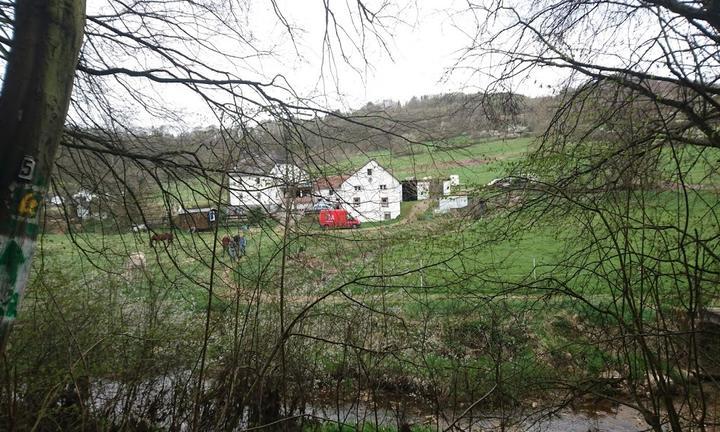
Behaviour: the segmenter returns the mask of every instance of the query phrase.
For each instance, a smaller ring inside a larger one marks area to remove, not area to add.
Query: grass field
[[[464,137],[445,143],[429,143],[425,145],[415,145],[401,154],[384,151],[355,154],[339,160],[323,168],[325,175],[337,173],[351,173],[373,158],[401,180],[408,177],[427,177],[444,178],[451,174],[459,174],[462,184],[471,187],[483,186],[491,180],[500,176],[514,162],[521,160],[531,145],[533,140],[529,138],[504,139],[476,142],[471,142]],[[174,206],[178,207],[181,202],[187,207],[217,206],[218,196],[227,201],[227,195],[220,193],[218,184],[222,179],[214,178],[209,180],[193,179],[176,180],[164,186]],[[159,190],[148,198],[161,203],[162,195]]]
[[[369,152],[352,157],[345,163],[338,161],[348,172],[363,165],[367,160],[374,159],[400,179],[411,177],[421,178],[426,177],[444,178],[451,174],[459,174],[463,184],[474,186],[480,186],[484,185],[494,178],[501,176],[504,170],[513,162],[520,160],[527,152],[533,141],[529,138],[502,139],[477,142],[472,142],[462,137],[449,143],[430,143],[426,145],[415,145],[399,154],[384,151],[376,152]]]
[[[407,216],[418,203],[404,203],[401,218],[388,223],[368,224],[358,230],[321,231],[312,218],[305,219],[294,227],[287,245],[288,265],[293,274],[292,283],[303,287],[301,297],[319,296],[350,280],[366,277],[370,280],[349,284],[349,290],[357,294],[372,293],[381,285],[384,293],[396,295],[398,303],[410,311],[417,307],[404,295],[421,293],[440,303],[457,295],[492,295],[501,290],[501,282],[542,278],[546,269],[556,262],[573,239],[573,232],[562,223],[540,226],[519,236],[504,239],[505,219],[500,215],[471,221],[450,216],[434,216],[431,209],[407,221]],[[237,230],[235,226],[221,227],[216,239],[213,232],[190,234],[178,231],[171,247],[159,244],[152,248],[148,244],[148,234],[80,234],[75,237],[76,247],[66,235],[47,234],[41,240],[42,267],[73,270],[78,278],[100,277],[105,271],[123,278],[129,254],[137,252],[145,253],[149,278],[170,280],[175,292],[170,294],[181,300],[193,299],[189,304],[201,310],[206,301],[214,250],[216,272],[222,276],[216,283],[225,290],[236,280],[228,275],[235,270],[243,281],[263,278],[262,273],[273,274],[279,265],[279,251],[282,247],[281,226],[264,229],[256,227],[249,229],[247,255],[237,266],[224,256],[218,239]],[[657,196],[657,205],[664,211],[671,211],[676,204],[675,193],[667,192]],[[707,193],[697,197],[695,213],[702,214],[700,210],[712,196]],[[716,221],[707,220],[697,227],[716,230]],[[383,274],[382,281],[373,275]]]
[[[396,292],[417,288],[420,268],[424,293],[440,298],[444,293],[463,292],[491,294],[499,288],[491,280],[523,280],[527,278],[542,278],[544,269],[556,262],[573,233],[561,222],[539,226],[509,239],[503,239],[504,218],[500,215],[472,221],[433,215],[431,210],[425,210],[406,220],[417,203],[402,203],[401,217],[395,221],[367,224],[358,231],[317,232],[317,225],[309,218],[293,228],[295,237],[288,246],[288,253],[316,261],[302,267],[311,275],[322,271],[313,267],[319,262],[333,275],[322,282],[312,281],[320,293],[349,274],[354,277],[379,273],[406,275],[383,279],[384,284],[397,286]],[[218,268],[228,270],[233,266],[220,255],[221,248],[209,232],[190,236],[181,232],[173,246],[167,250],[160,248],[151,249],[147,244],[147,234],[82,234],[76,240],[80,249],[74,247],[66,236],[44,235],[43,242],[45,265],[79,267],[91,272],[105,270],[120,274],[130,253],[143,252],[157,269],[163,269],[160,276],[173,280],[175,286],[202,293],[209,282],[214,247],[219,260]],[[442,145],[415,146],[403,155],[380,152],[353,156],[347,163],[355,168],[372,157],[400,177],[446,176],[452,173],[460,174],[461,184],[479,187],[501,174],[508,164],[520,160],[532,144],[530,138],[523,138],[472,143],[462,137],[450,143],[451,150],[445,150]],[[241,277],[250,280],[275,265],[282,240],[277,227],[250,230],[248,256],[240,265]],[[175,182],[167,187],[174,197],[189,206],[215,205],[207,199],[218,194],[213,181]],[[701,230],[717,229],[714,220],[702,220],[703,214],[712,212],[717,199],[713,191],[700,191],[691,197],[690,207]],[[683,198],[673,191],[658,193],[645,204],[648,209],[656,208],[672,222]],[[688,181],[701,181],[705,176],[699,163],[687,175]],[[710,155],[685,152],[680,157],[690,160],[708,159]],[[218,237],[237,228],[224,227]],[[364,288],[354,284],[352,292],[361,292]]]
[[[268,220],[247,230],[247,254],[236,263],[223,253],[219,238],[238,232],[238,224],[221,225],[218,232],[191,233],[176,231],[172,245],[148,245],[149,234],[84,232],[74,235],[42,234],[26,303],[32,312],[21,316],[21,332],[50,331],[58,323],[36,325],[53,317],[45,311],[62,310],[61,320],[84,325],[83,312],[99,310],[112,316],[100,320],[116,334],[132,334],[134,322],[151,315],[151,331],[144,327],[131,337],[144,341],[171,339],[160,352],[171,368],[177,368],[176,352],[185,353],[184,368],[194,367],[205,324],[211,331],[208,363],[218,376],[236,343],[254,359],[271,352],[281,320],[290,333],[286,342],[289,365],[300,367],[299,377],[312,371],[317,386],[354,391],[366,384],[348,365],[373,376],[373,384],[392,392],[402,391],[420,394],[428,389],[466,404],[495,387],[498,374],[503,376],[501,395],[491,403],[501,403],[509,393],[515,401],[545,396],[530,384],[560,379],[595,379],[608,370],[624,367],[609,347],[587,342],[586,329],[607,330],[607,315],[597,312],[617,307],[624,277],[644,289],[645,278],[637,260],[661,250],[661,260],[642,264],[653,271],[651,280],[671,312],[686,299],[685,282],[674,267],[684,255],[700,250],[672,229],[686,220],[690,231],[712,239],[720,228],[716,218],[717,192],[712,188],[691,189],[687,196],[672,187],[655,191],[624,191],[602,202],[601,212],[564,211],[561,205],[548,215],[541,211],[516,214],[512,195],[498,189],[477,187],[477,194],[487,202],[487,212],[480,216],[470,213],[435,214],[429,202],[402,202],[400,218],[351,230],[321,230],[312,215],[287,226]],[[441,176],[458,173],[463,184],[481,186],[501,174],[506,164],[519,160],[531,144],[529,139],[475,143],[462,149],[395,156],[386,153],[358,156],[349,162],[356,167],[372,156],[398,175]],[[114,354],[92,370],[100,376],[117,374]],[[195,201],[193,192],[206,186],[189,182],[176,187],[177,196]],[[566,266],[555,265],[590,244],[594,246]],[[558,293],[557,279],[583,300]],[[133,338],[126,342],[154,361],[156,352],[149,354]],[[252,329],[239,344],[232,335],[246,326]],[[132,266],[130,255],[142,253],[145,265]],[[687,178],[702,180],[704,170],[694,167]],[[650,322],[659,310],[648,307],[641,312]],[[627,232],[609,230],[602,225],[609,219],[612,227],[628,227]],[[523,202],[532,201],[535,191],[516,197]],[[717,297],[708,296],[708,304],[719,304]],[[602,235],[592,244],[591,235]],[[632,374],[643,374],[641,365]]]

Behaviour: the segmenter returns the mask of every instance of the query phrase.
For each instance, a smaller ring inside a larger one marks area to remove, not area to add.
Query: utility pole
[[[38,216],[48,185],[69,105],[75,71],[83,35],[85,20],[85,0],[16,0],[12,43],[8,58],[0,100],[0,354],[4,351],[11,326],[17,314],[22,295],[28,280],[38,229]]]

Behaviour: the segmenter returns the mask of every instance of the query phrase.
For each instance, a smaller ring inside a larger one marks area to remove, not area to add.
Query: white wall
[[[281,203],[280,191],[278,187],[274,185],[274,179],[260,175],[249,175],[235,176],[231,175],[229,179],[229,184],[230,198],[229,202],[231,206],[252,208],[257,207],[263,207],[269,209],[279,206]]]
[[[417,200],[425,200],[429,199],[430,195],[430,182],[428,181],[418,181],[417,184]]]
[[[304,170],[297,166],[292,164],[276,164],[270,172],[269,175],[277,180],[277,184],[282,183],[289,185],[297,185],[309,182],[309,176]]]
[[[443,188],[443,195],[447,196],[448,195],[451,193],[451,188],[452,184],[451,180],[444,180],[442,184]]]
[[[342,206],[353,216],[357,218],[362,222],[371,222],[385,220],[385,214],[389,212],[389,219],[396,219],[400,214],[400,204],[402,200],[402,188],[400,182],[374,161],[370,161],[345,181],[341,186],[338,194],[342,201]],[[355,198],[359,198],[359,204],[355,203]],[[368,169],[372,170],[372,174],[368,175]],[[387,199],[384,207],[383,198]]]
[[[451,209],[455,209],[467,207],[468,203],[468,196],[449,196],[444,198],[440,198],[438,201],[438,207],[435,211],[435,213],[445,213],[451,210]]]
[[[340,198],[336,192],[336,191],[329,189],[320,189],[315,192],[316,196],[316,201],[321,199],[329,203],[333,203],[340,202]]]
[[[283,205],[283,187],[308,182],[308,175],[303,169],[291,164],[276,164],[267,176],[261,174],[253,175],[245,174],[239,175],[229,174],[230,206],[245,207],[249,208],[260,207],[273,211]]]

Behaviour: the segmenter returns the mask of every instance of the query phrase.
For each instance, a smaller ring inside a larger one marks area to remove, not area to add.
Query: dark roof
[[[231,170],[229,174],[244,175],[267,175],[276,163],[268,157],[260,156],[256,157],[247,157],[239,160]]]
[[[339,189],[342,184],[351,176],[347,175],[335,175],[333,176],[328,176],[318,179],[315,183],[315,188],[319,190],[322,189]]]

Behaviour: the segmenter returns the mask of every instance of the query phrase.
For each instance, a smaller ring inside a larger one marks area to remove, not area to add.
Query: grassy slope
[[[347,260],[363,255],[364,271],[377,272],[378,245],[382,244],[383,272],[406,271],[436,262],[443,262],[424,271],[424,284],[437,294],[467,290],[467,283],[476,283],[469,291],[491,293],[496,288],[476,278],[453,284],[459,275],[457,267],[465,274],[482,273],[486,281],[502,277],[517,280],[529,277],[541,277],[543,266],[552,264],[564,247],[557,233],[568,230],[561,227],[539,227],[511,241],[490,242],[490,234],[501,230],[504,223],[502,217],[482,219],[468,225],[466,221],[458,221],[462,231],[456,231],[452,221],[447,225],[443,217],[432,217],[431,209],[423,220],[402,221],[416,203],[403,203],[401,219],[389,223],[365,224],[365,229],[351,232],[338,231],[301,238],[303,253],[336,266],[338,274],[348,267]],[[442,151],[424,148],[412,155],[398,156],[382,153],[355,156],[350,162],[357,166],[372,156],[400,177],[411,175],[419,177],[430,175],[437,176],[459,173],[463,184],[480,185],[501,174],[506,163],[520,159],[532,143],[528,138],[477,143],[468,145],[460,139],[454,145],[463,144],[463,148],[450,151]],[[212,243],[211,233],[206,233],[192,237],[181,234],[170,254],[158,253],[147,246],[146,235],[134,236],[130,234],[97,236],[90,234],[81,241],[103,268],[121,269],[130,251],[141,251],[169,268],[167,276],[180,280],[188,278],[182,276],[197,275],[199,280],[208,280]],[[252,265],[256,274],[274,256],[279,242],[277,230],[255,230],[250,236],[249,254],[256,262]],[[78,258],[65,237],[48,235],[45,242],[51,264],[70,265]],[[670,217],[679,202],[677,192],[664,192],[654,200]],[[697,213],[717,201],[714,192],[705,192],[693,195],[691,204]],[[193,204],[200,204],[202,198],[192,193],[192,189],[203,190],[210,189],[197,182],[191,186],[183,185],[175,190],[178,194]],[[395,280],[397,286],[417,286],[417,274]],[[316,228],[311,220],[301,228],[307,234]],[[184,265],[180,269],[169,264],[172,256]],[[694,167],[691,178],[697,178],[702,175]],[[93,254],[93,248],[103,253]],[[704,221],[711,225],[715,221]]]
[[[446,143],[431,143],[413,146],[403,154],[394,154],[386,151],[370,152],[352,155],[338,161],[328,168],[328,172],[351,172],[371,159],[375,159],[400,179],[413,176],[418,178],[427,177],[445,177],[452,173],[460,175],[462,183],[471,186],[483,185],[500,175],[508,163],[519,160],[527,151],[532,142],[530,138],[504,139],[472,143],[464,137],[459,137]],[[178,208],[182,201],[187,208],[198,207],[215,206],[218,195],[218,186],[214,181],[210,182],[197,179],[187,179],[183,181],[173,181],[164,186],[167,193],[171,195],[172,208]],[[150,196],[150,200],[161,202],[162,195],[159,190]]]
[[[403,203],[402,219],[388,224],[367,225],[360,230],[320,231],[311,219],[297,225],[293,241],[288,246],[286,297],[290,313],[296,313],[315,299],[358,277],[366,278],[348,285],[343,291],[329,296],[318,308],[338,316],[353,313],[347,295],[369,307],[389,312],[412,336],[426,327],[442,341],[449,337],[447,346],[426,353],[424,359],[440,375],[458,369],[444,349],[458,349],[450,331],[477,331],[487,324],[489,299],[507,287],[499,281],[520,281],[543,277],[548,266],[556,262],[572,243],[576,231],[559,221],[554,225],[542,225],[513,240],[494,241],[503,231],[507,222],[501,213],[474,221],[458,220],[450,216],[434,216],[431,209],[417,219],[403,220],[418,203]],[[211,232],[191,235],[179,232],[177,241],[167,252],[163,247],[149,248],[145,235],[84,235],[82,244],[96,265],[126,277],[124,266],[129,252],[142,251],[147,255],[149,281],[124,288],[139,300],[144,298],[147,287],[153,283],[165,290],[166,298],[184,305],[189,312],[201,314],[207,303],[207,287],[210,277],[209,267],[214,240]],[[526,138],[477,144],[450,152],[428,152],[398,157],[381,153],[371,155],[401,178],[405,175],[426,176],[459,173],[463,184],[482,184],[499,175],[505,163],[519,159],[531,143]],[[273,308],[277,300],[280,237],[278,229],[254,229],[248,233],[248,256],[236,267],[218,251],[214,308],[220,316],[228,312],[236,283],[247,291],[259,286],[266,302]],[[555,299],[536,304],[538,295],[523,296],[518,291],[508,298],[507,306],[527,315],[526,324],[529,332],[537,337],[535,344],[550,352],[571,352],[575,358],[586,358],[588,373],[599,373],[605,365],[602,352],[575,353],[577,346],[564,328],[580,306],[565,299]],[[102,277],[86,257],[75,250],[66,236],[46,235],[43,239],[45,269],[61,271],[83,283]],[[529,351],[520,353],[513,363],[518,382],[542,376],[545,365]],[[649,196],[648,207],[662,217],[672,218],[683,199],[677,192],[668,191]],[[690,204],[694,214],[702,215],[704,210],[718,204],[714,190],[692,194]],[[388,359],[386,366],[392,373],[412,375],[428,371],[406,370],[407,364]],[[699,229],[718,232],[717,221],[701,218],[692,221]],[[606,287],[588,286],[586,290],[600,301],[606,297]],[[472,360],[470,366],[485,370],[489,359],[481,356]],[[333,349],[327,348],[327,369],[333,368]],[[367,158],[358,155],[352,162],[357,166]],[[472,165],[460,167],[459,161],[475,160]],[[691,175],[697,179],[703,174],[694,168]],[[328,328],[326,337],[334,336],[335,328]],[[220,233],[219,237],[236,229],[231,227]],[[392,335],[383,334],[382,338],[390,343]],[[419,360],[409,353],[410,364]]]
[[[482,185],[499,176],[508,163],[519,160],[527,151],[532,142],[531,138],[505,139],[472,143],[460,137],[447,144],[430,143],[425,146],[414,146],[402,154],[394,154],[386,151],[370,152],[352,157],[347,164],[348,169],[357,168],[363,164],[369,159],[374,159],[393,173],[397,178],[402,179],[412,176],[419,178],[428,176],[433,177],[445,177],[451,174],[456,174],[460,175],[462,183],[470,185]]]

